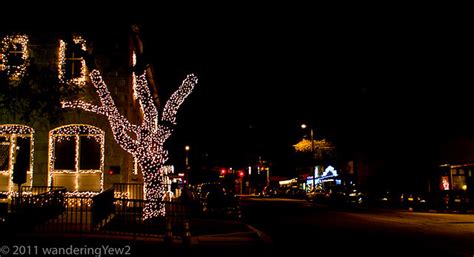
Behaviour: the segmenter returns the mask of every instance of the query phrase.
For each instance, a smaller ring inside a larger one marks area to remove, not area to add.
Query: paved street
[[[287,253],[317,256],[474,256],[474,215],[468,214],[426,213],[384,209],[338,209],[301,200],[268,198],[257,198],[243,197],[241,203],[243,214],[243,219],[250,227],[238,222],[221,220],[209,220],[202,223],[200,228],[196,221],[190,249],[185,248],[178,242],[171,248],[166,247],[159,238],[149,238],[145,240],[136,240],[118,235],[114,237],[99,234],[94,237],[86,236],[81,239],[77,237],[46,238],[42,237],[25,238],[20,241],[16,238],[2,238],[1,243],[13,250],[14,245],[36,245],[50,247],[60,246],[89,247],[101,248],[105,245],[120,248],[129,247],[132,256],[221,256],[283,256]]]
[[[373,209],[335,209],[302,200],[278,199],[244,198],[242,202],[245,221],[270,236],[273,242],[271,251],[275,256],[283,251],[305,252],[314,256],[456,256],[474,256],[474,215],[468,214],[450,214],[409,212],[401,210]]]

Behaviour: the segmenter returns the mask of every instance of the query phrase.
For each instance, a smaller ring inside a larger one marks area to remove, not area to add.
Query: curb
[[[237,245],[255,245],[261,242],[265,245],[273,244],[271,238],[264,233],[259,230],[248,224],[244,223],[246,227],[251,231],[247,232],[239,232],[220,234],[193,236],[191,238],[191,245],[196,246],[203,245],[207,245],[217,243],[221,246],[228,245],[226,246]]]
[[[255,245],[256,241],[254,237],[254,233],[249,233],[245,236],[239,235],[225,235],[203,236],[191,237],[191,245],[194,247],[204,246],[211,245],[218,245],[219,247],[230,246]]]
[[[245,225],[251,230],[258,235],[258,237],[262,240],[265,245],[269,245],[272,244],[272,240],[271,237],[270,237],[263,232],[248,224]]]
[[[468,210],[464,211],[456,210],[435,210],[431,209],[427,211],[430,213],[437,213],[454,214],[474,214],[474,210]]]

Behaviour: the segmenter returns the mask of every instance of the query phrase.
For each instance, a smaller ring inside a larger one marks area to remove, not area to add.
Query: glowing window
[[[33,136],[34,130],[28,126],[20,125],[0,125],[0,192],[11,192],[17,189],[13,180],[14,176],[22,173],[26,175],[23,185],[32,185],[33,164],[34,144]]]
[[[59,77],[60,82],[65,83],[71,83],[76,84],[81,86],[85,84],[86,76],[86,65],[81,53],[87,50],[86,45],[86,41],[82,37],[78,36],[74,36],[72,41],[67,43],[63,40],[59,40],[59,63],[58,67]]]
[[[69,191],[76,192],[95,192],[102,191],[103,187],[104,155],[104,141],[105,133],[101,129],[88,125],[67,125],[55,129],[50,132],[50,138],[49,142],[50,152],[49,157],[50,185],[57,186],[65,186]]]
[[[0,72],[6,72],[9,79],[12,80],[18,80],[25,74],[28,63],[28,59],[29,55],[28,50],[28,37],[25,35],[14,35],[4,37],[1,43],[0,48]]]

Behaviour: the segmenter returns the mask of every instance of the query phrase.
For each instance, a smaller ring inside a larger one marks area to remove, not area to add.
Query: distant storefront
[[[473,187],[472,178],[474,171],[474,164],[467,164],[455,165],[445,164],[440,166],[439,180],[435,182],[437,182],[439,189],[445,191],[449,190],[454,191],[472,191]]]
[[[315,169],[314,176],[308,176],[306,180],[306,187],[308,191],[312,190],[313,187],[320,188],[325,188],[334,185],[339,185],[341,184],[341,180],[339,177],[338,171],[332,166],[329,166],[324,169],[323,169],[319,166],[318,165]]]
[[[430,190],[433,194],[436,201],[444,208],[467,208],[473,206],[474,194],[474,181],[473,177],[474,173],[474,163],[468,163],[464,164],[444,164],[439,166],[439,170],[435,177],[431,181],[430,186]]]

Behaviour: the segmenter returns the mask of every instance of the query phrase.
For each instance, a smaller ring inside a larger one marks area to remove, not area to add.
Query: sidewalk
[[[193,218],[189,221],[190,235],[182,234],[173,234],[171,241],[162,234],[150,235],[146,235],[138,233],[131,233],[110,231],[94,231],[82,233],[29,233],[17,234],[15,238],[9,238],[11,239],[32,243],[36,242],[47,245],[52,243],[61,244],[67,242],[71,243],[86,242],[90,244],[96,244],[108,242],[130,242],[148,247],[151,245],[155,248],[178,249],[210,249],[235,246],[238,247],[247,247],[254,248],[269,247],[272,243],[270,238],[262,232],[247,224],[241,221],[220,219]]]
[[[271,245],[271,238],[262,232],[247,224],[240,221],[223,220],[215,219],[193,219],[190,221],[191,235],[191,245],[206,245],[219,244],[220,246],[227,245]]]

